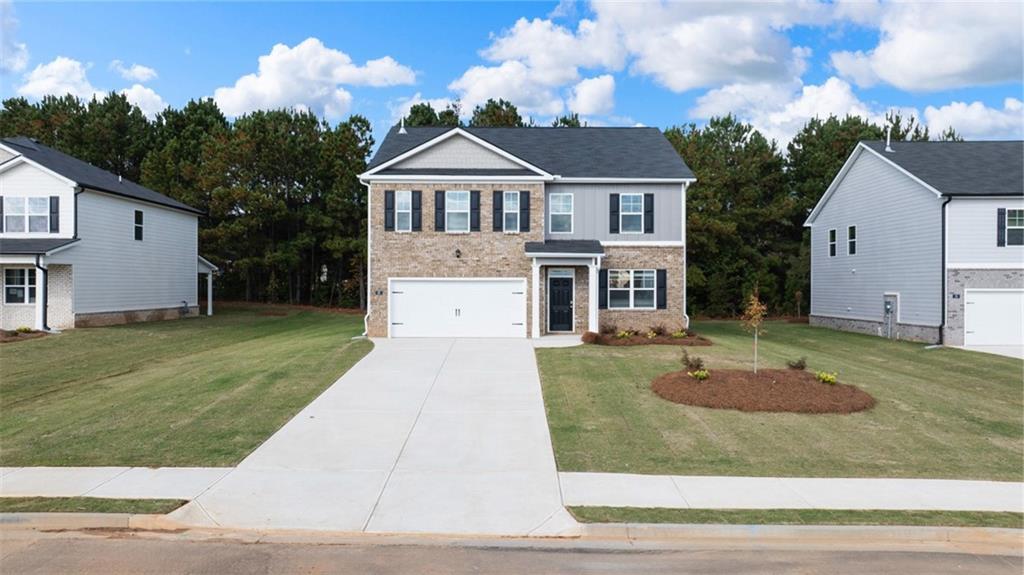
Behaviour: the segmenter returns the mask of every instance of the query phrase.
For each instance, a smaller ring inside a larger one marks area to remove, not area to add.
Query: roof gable
[[[500,154],[485,147],[461,134],[458,134],[421,151],[391,166],[393,170],[426,170],[461,169],[470,166],[476,169],[499,170],[515,170],[522,169],[521,165]]]
[[[865,141],[860,144],[894,165],[905,171],[945,196],[991,196],[1024,195],[1024,141],[916,142],[892,142],[887,152],[885,143],[880,141]]]

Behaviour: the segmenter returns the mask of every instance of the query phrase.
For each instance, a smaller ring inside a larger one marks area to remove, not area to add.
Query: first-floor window
[[[1006,214],[1006,244],[1013,246],[1024,246],[1024,209],[1007,209]]]
[[[3,197],[4,231],[9,232],[49,232],[49,197],[11,197]]]
[[[828,232],[828,241],[829,257],[833,257],[836,256],[837,229],[830,229]]]
[[[620,199],[620,233],[643,233],[643,208],[644,198],[643,194],[621,194]]]
[[[612,309],[655,309],[655,299],[656,279],[655,270],[608,270],[608,307]]]
[[[411,231],[412,196],[410,191],[395,191],[395,231]]]
[[[14,304],[35,303],[36,299],[36,289],[35,284],[36,270],[31,268],[6,268],[4,271],[4,302],[8,304]]]
[[[848,255],[855,255],[857,252],[857,230],[856,226],[848,226]]]
[[[502,208],[503,212],[503,231],[508,232],[520,232],[519,213],[519,203],[520,193],[517,191],[505,191],[503,194]]]
[[[445,197],[445,230],[449,232],[470,232],[470,191],[447,191]]]

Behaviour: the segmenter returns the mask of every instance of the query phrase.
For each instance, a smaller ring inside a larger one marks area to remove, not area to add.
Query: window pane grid
[[[505,191],[503,195],[502,212],[503,210],[503,231],[508,232],[520,232],[519,215],[519,192],[515,191]]]
[[[4,231],[13,233],[24,232],[49,233],[49,197],[3,197],[4,215]]]
[[[549,195],[550,213],[550,227],[552,232],[557,233],[572,233],[573,198],[572,194],[563,193]]]
[[[445,214],[446,218],[445,227],[446,231],[453,232],[468,232],[470,227],[470,191],[447,191],[445,195]]]
[[[412,206],[411,197],[411,191],[397,191],[395,195],[396,199],[396,212],[395,227],[396,231],[411,231],[411,212]]]
[[[36,275],[36,270],[29,268],[8,268],[4,270],[4,302],[8,304],[14,304],[35,303],[36,299],[36,289],[35,285]]]
[[[653,309],[657,306],[655,300],[656,282],[656,275],[654,270],[608,270],[608,306],[612,309]]]

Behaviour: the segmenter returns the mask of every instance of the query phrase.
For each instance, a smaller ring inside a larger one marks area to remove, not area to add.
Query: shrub
[[[588,344],[594,344],[598,343],[600,339],[600,334],[588,331],[583,334],[581,339],[583,343]]]
[[[705,369],[700,369],[691,372],[687,372],[687,375],[699,381],[703,381],[707,380],[710,376],[710,372]]]
[[[687,332],[685,330],[681,329],[676,331],[671,334],[671,337],[679,339],[684,338],[687,336]]]
[[[633,336],[634,332],[630,330],[622,330],[622,331],[617,332],[616,337],[620,339],[627,339]]]
[[[663,324],[659,324],[650,328],[650,332],[654,333],[657,336],[665,336],[668,332],[667,328]]]
[[[682,363],[688,371],[700,371],[704,370],[704,361],[701,357],[695,356],[691,356],[684,348],[682,351]]]
[[[616,324],[602,324],[600,327],[600,333],[607,335],[614,335],[618,332]]]
[[[805,357],[801,357],[796,360],[792,360],[787,362],[787,366],[791,369],[798,370],[805,370],[807,365]]]
[[[820,371],[816,373],[816,377],[820,382],[828,384],[833,385],[837,383],[837,378],[838,374],[835,372],[830,372]]]
[[[30,333],[33,331],[32,328],[26,326],[23,326],[16,328],[15,332],[23,334]]]

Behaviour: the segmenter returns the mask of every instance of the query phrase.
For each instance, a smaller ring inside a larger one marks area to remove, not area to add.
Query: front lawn
[[[1022,481],[1021,459],[1024,448],[1024,363],[1013,359],[953,349],[925,350],[926,346],[782,322],[770,322],[761,340],[761,366],[784,369],[786,361],[806,355],[809,369],[837,371],[841,382],[856,385],[874,396],[878,403],[872,410],[846,415],[815,415],[784,413],[752,413],[685,406],[667,402],[650,392],[650,382],[662,373],[681,369],[679,348],[667,346],[607,347],[593,345],[537,350],[547,412],[559,469],[563,471],[592,471],[655,474],[763,476],[956,478]],[[711,347],[689,347],[690,353],[705,358],[708,368],[751,368],[753,339],[735,322],[702,322],[694,324],[695,331],[715,341]]]
[[[350,339],[363,331],[363,316],[263,307],[223,308],[212,317],[74,330],[56,336],[0,345],[0,466],[28,466],[234,466],[346,371],[372,348],[370,341]]]

